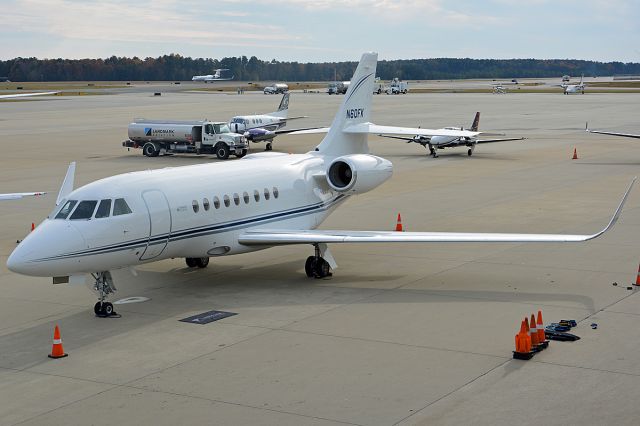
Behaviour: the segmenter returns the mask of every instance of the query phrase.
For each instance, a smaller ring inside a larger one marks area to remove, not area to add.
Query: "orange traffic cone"
[[[577,148],[574,148],[574,151],[572,159],[574,160],[578,159],[577,152]]]
[[[533,314],[532,313],[530,324],[530,333],[532,346],[533,348],[537,348],[540,343],[538,339],[538,335],[537,331],[536,322]]]
[[[35,230],[35,223],[32,222],[31,227],[31,231]]]
[[[637,277],[636,281],[634,285],[636,286],[640,286],[640,265],[639,265]]]
[[[397,222],[396,226],[395,231],[402,232],[403,232],[403,228],[402,221],[400,213],[398,213],[397,218]]]
[[[68,354],[64,353],[60,331],[58,325],[56,325],[54,331],[53,344],[52,349],[52,353],[47,356],[54,359],[61,358],[68,356]]]
[[[516,349],[513,353],[513,358],[516,359],[527,360],[532,358],[533,354],[531,350],[530,338],[526,331],[525,324],[522,320],[520,331],[515,337],[515,341]]]
[[[537,323],[538,338],[540,342],[544,342],[546,339],[545,331],[543,322],[541,310],[538,310],[537,315],[537,319],[536,323]]]

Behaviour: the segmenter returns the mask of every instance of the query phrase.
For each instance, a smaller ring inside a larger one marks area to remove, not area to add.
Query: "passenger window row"
[[[111,199],[95,200],[85,200],[81,201],[75,200],[68,200],[54,217],[55,219],[84,220],[106,218],[111,215],[116,216],[128,214],[133,212],[123,198],[119,198],[112,201]]]
[[[241,205],[241,198],[245,205],[250,204],[251,198],[248,192],[244,191],[241,197],[238,193],[234,193],[231,198],[227,193],[222,198],[222,203],[218,196],[213,196],[213,206],[216,210],[220,208],[223,203],[225,207],[230,207],[233,198],[233,204],[237,206]],[[269,200],[272,194],[276,200],[279,196],[279,191],[277,187],[273,187],[270,192],[269,188],[264,188],[263,195],[265,200]],[[203,198],[202,203],[202,207],[204,211],[209,211],[211,206],[208,198]],[[192,206],[194,213],[198,213],[200,210],[200,205],[198,200],[192,200]],[[260,202],[261,194],[259,190],[254,190],[253,195],[254,202]]]

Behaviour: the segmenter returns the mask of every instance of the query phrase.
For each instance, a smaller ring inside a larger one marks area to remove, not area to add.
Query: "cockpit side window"
[[[113,212],[113,216],[123,215],[132,213],[132,211],[129,207],[125,200],[122,198],[118,198],[120,199],[115,199],[114,204]]]
[[[62,208],[57,214],[54,219],[66,219],[77,203],[77,200],[70,200],[66,202],[66,203]]]
[[[87,200],[85,201],[81,201],[75,209],[69,219],[72,220],[80,220],[84,219],[87,220],[92,217],[97,204],[97,200]]]
[[[104,218],[109,217],[111,208],[111,199],[103,199],[105,200],[101,200],[95,215],[95,218]]]

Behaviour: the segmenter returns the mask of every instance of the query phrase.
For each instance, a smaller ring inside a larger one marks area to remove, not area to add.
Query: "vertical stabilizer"
[[[289,101],[290,93],[286,92],[283,96],[280,103],[278,108],[277,111],[269,114],[267,115],[283,118],[287,118],[288,114]]]
[[[370,122],[372,98],[377,62],[377,53],[363,53],[359,64],[353,76],[343,101],[332,123],[329,131],[316,150],[327,156],[338,156],[357,153],[368,153],[367,134],[359,134],[345,133],[344,129],[354,125]]]
[[[480,112],[476,112],[472,125],[470,129],[471,131],[476,132],[478,131],[479,125],[480,116]]]

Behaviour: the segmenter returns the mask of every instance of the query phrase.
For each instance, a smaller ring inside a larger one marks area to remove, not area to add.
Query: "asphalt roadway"
[[[45,190],[48,196],[0,203],[0,425],[119,425],[123,424],[310,425],[610,424],[637,425],[640,408],[634,401],[640,390],[639,325],[640,295],[625,287],[635,280],[640,254],[640,188],[635,188],[617,225],[598,240],[575,244],[453,244],[335,245],[331,248],[339,266],[330,280],[307,279],[302,266],[313,248],[302,246],[275,248],[252,254],[214,259],[206,270],[187,269],[182,259],[163,261],[113,273],[118,292],[113,300],[136,296],[150,298],[147,302],[115,305],[122,318],[100,319],[93,315],[94,294],[82,286],[52,285],[50,279],[19,276],[8,271],[4,262],[17,243],[51,211],[69,161],[77,161],[76,186],[121,172],[219,161],[211,156],[143,157],[138,150],[126,151],[120,144],[126,137],[126,126],[134,117],[226,120],[236,114],[272,111],[280,97],[259,94],[133,93],[0,103],[0,193]],[[350,199],[321,226],[326,229],[393,230],[398,212],[407,231],[593,233],[605,226],[630,180],[640,172],[640,145],[635,140],[584,133],[584,125],[638,132],[638,94],[591,94],[567,96],[560,94],[416,94],[374,97],[373,120],[379,124],[433,127],[470,124],[476,111],[482,111],[481,129],[528,137],[523,141],[479,146],[471,158],[464,149],[443,150],[435,160],[421,146],[372,137],[371,151],[394,162],[394,177],[375,191]],[[510,358],[521,319],[540,309],[546,322],[576,318],[579,342],[555,342],[528,362]],[[293,93],[290,114],[311,116],[289,124],[290,128],[329,124],[342,96]],[[285,136],[275,140],[274,150],[298,153],[312,149],[321,138]],[[238,314],[204,326],[178,320],[212,309]],[[59,323],[67,359],[49,360],[54,325]],[[570,159],[575,146],[579,160]]]

